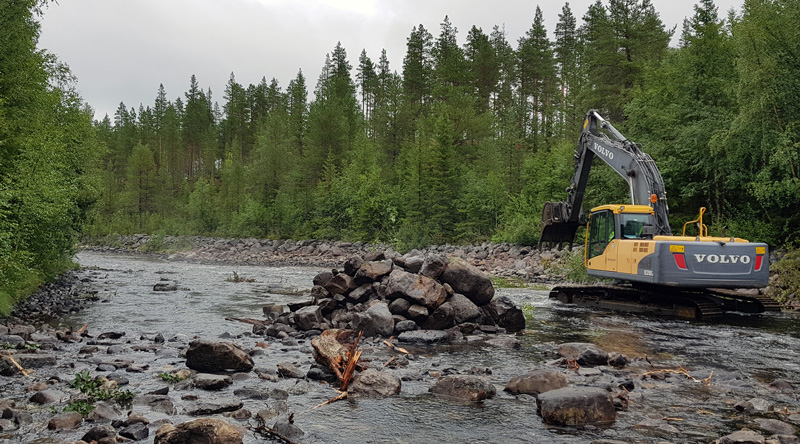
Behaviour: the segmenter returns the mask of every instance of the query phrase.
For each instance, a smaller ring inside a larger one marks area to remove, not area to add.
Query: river
[[[396,370],[405,377],[400,395],[388,399],[341,401],[313,410],[314,406],[337,394],[329,387],[311,380],[287,400],[296,425],[306,432],[300,443],[511,443],[544,442],[587,443],[597,439],[614,439],[631,442],[705,442],[750,425],[757,416],[784,419],[797,410],[800,375],[800,321],[797,313],[768,313],[760,315],[727,314],[722,321],[707,323],[584,309],[549,301],[547,291],[526,289],[497,289],[497,295],[509,297],[531,314],[525,331],[512,337],[520,342],[518,348],[490,344],[477,336],[462,344],[408,348],[414,358],[407,368]],[[313,276],[322,269],[305,267],[269,267],[195,264],[148,257],[105,254],[83,251],[76,256],[85,278],[102,299],[85,310],[65,318],[60,322],[78,326],[87,323],[92,332],[124,331],[131,340],[160,333],[167,337],[230,338],[246,349],[265,339],[251,335],[249,325],[225,318],[263,318],[261,308],[268,304],[282,304],[300,298],[299,294],[310,289]],[[624,353],[632,360],[626,370],[603,369],[602,374],[570,375],[570,384],[602,386],[610,381],[633,380],[636,386],[631,393],[629,410],[618,414],[616,423],[608,428],[547,427],[536,414],[535,400],[508,395],[501,390],[512,377],[534,369],[549,367],[559,343],[591,342],[606,350]],[[427,393],[437,374],[477,372],[492,380],[499,395],[480,404],[459,404]],[[306,372],[313,361],[308,340],[278,342],[273,339],[265,353],[253,357],[257,368],[274,370],[277,362],[290,361]],[[733,403],[753,398],[764,398],[783,414],[738,415],[733,409]],[[160,357],[131,352],[129,358],[146,362],[156,371],[181,367],[181,359],[167,353]],[[262,381],[252,376],[212,396],[231,396],[235,388],[257,386],[296,389],[297,381]],[[641,375],[654,369],[677,369],[683,367],[698,380],[711,375],[709,386],[676,374],[664,381],[647,379]],[[380,367],[393,356],[386,346],[374,340],[364,342],[365,355],[373,358],[372,366]],[[151,375],[131,375],[130,389],[140,394],[164,384]],[[774,379],[784,379],[797,387],[793,393],[779,393],[766,387]],[[176,283],[180,289],[174,292],[153,292],[154,283]],[[245,406],[254,413],[264,407],[265,401],[245,400]],[[175,422],[192,419],[181,414],[181,395],[179,391],[173,397],[179,412]],[[646,419],[656,419],[674,428],[640,426]],[[244,442],[264,442],[263,438],[248,435]],[[254,282],[230,282],[234,274]],[[152,412],[151,420],[161,417]]]

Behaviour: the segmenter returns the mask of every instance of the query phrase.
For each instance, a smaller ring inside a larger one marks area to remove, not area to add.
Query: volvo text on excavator
[[[551,296],[567,303],[576,303],[631,311],[654,312],[690,318],[708,319],[720,316],[725,311],[761,312],[781,309],[777,303],[757,290],[767,285],[769,277],[768,245],[733,237],[708,235],[708,228],[703,223],[703,207],[698,218],[685,224],[681,235],[673,235],[669,224],[667,199],[663,179],[652,158],[618,131],[594,109],[587,113],[575,155],[575,173],[567,192],[567,200],[562,202],[547,202],[543,210],[540,247],[571,245],[578,229],[585,226],[585,265],[589,275],[623,281],[623,284],[583,285],[560,285],[551,289]],[[603,205],[592,209],[587,219],[581,209],[592,163],[595,157],[599,157],[626,180],[632,203]],[[698,235],[686,235],[687,227],[696,224]]]

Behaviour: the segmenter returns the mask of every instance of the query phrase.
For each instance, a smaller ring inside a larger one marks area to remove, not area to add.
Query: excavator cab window
[[[591,214],[589,221],[588,257],[589,259],[601,255],[605,250],[606,246],[615,238],[615,231],[614,216],[608,209]]]
[[[644,231],[645,226],[654,224],[653,223],[651,215],[647,214],[637,214],[623,213],[618,216],[620,228],[622,234],[621,238],[630,239],[640,239],[644,238]]]

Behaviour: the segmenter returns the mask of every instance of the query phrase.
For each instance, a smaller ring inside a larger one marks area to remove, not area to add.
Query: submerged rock
[[[565,376],[554,371],[548,370],[535,370],[528,373],[513,378],[503,390],[513,394],[525,394],[537,396],[542,393],[567,387],[567,381]]]
[[[538,413],[546,424],[575,426],[580,425],[602,425],[614,423],[616,416],[616,410],[610,393],[603,389],[588,387],[567,387],[542,393],[537,398]]]
[[[429,390],[430,392],[450,398],[465,401],[476,402],[493,398],[496,394],[496,389],[487,379],[476,376],[468,375],[450,375],[441,379],[433,386]]]

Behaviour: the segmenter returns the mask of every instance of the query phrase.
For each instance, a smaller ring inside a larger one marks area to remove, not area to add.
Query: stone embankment
[[[253,265],[280,265],[337,267],[350,256],[364,256],[376,251],[386,252],[387,257],[400,256],[388,245],[357,242],[310,240],[229,239],[192,236],[153,236],[140,234],[90,240],[82,248],[95,251],[104,251],[116,253],[157,253],[173,259],[204,263],[219,263]],[[535,283],[553,283],[564,279],[563,265],[568,252],[555,250],[541,251],[531,246],[508,244],[485,243],[478,245],[463,246],[447,245],[432,246],[422,250],[413,250],[405,255],[416,256],[431,254],[462,259],[471,265],[492,276],[516,278]]]

